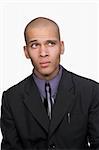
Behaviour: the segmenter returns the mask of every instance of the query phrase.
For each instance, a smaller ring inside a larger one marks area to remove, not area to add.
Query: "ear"
[[[62,40],[60,44],[61,44],[61,54],[64,54],[64,42]]]
[[[24,53],[27,59],[31,58],[30,57],[29,55],[27,46],[24,46],[23,49],[24,49]]]

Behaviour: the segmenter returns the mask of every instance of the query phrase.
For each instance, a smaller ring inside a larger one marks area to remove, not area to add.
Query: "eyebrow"
[[[35,42],[37,42],[37,40],[32,40],[27,43],[29,44]]]
[[[55,42],[56,44],[57,40],[48,40],[45,42]]]
[[[56,43],[58,41],[53,39],[51,40],[47,40],[44,42],[51,42],[52,41]],[[38,40],[32,40],[28,42],[28,44],[35,43],[33,42],[38,42]]]

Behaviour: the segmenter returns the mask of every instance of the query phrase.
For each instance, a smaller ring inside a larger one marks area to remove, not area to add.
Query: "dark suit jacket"
[[[1,126],[3,135],[2,146],[1,144],[2,150],[34,150],[41,149],[39,150],[50,149],[59,149],[57,150],[65,149],[63,150],[70,149],[88,149],[88,140],[90,143],[90,149],[99,149],[99,84],[94,81],[84,78],[67,71],[63,68],[63,74],[59,86],[56,98],[56,102],[54,105],[52,115],[52,119],[50,122],[49,120],[43,104],[41,100],[40,94],[36,85],[33,79],[32,74],[24,80],[18,84],[9,89],[3,93],[2,104]]]

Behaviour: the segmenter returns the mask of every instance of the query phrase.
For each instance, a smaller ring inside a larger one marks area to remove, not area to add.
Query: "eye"
[[[32,43],[31,46],[31,48],[36,49],[39,45],[39,43]]]
[[[48,41],[48,46],[52,46],[51,47],[55,45],[56,43],[53,41]]]

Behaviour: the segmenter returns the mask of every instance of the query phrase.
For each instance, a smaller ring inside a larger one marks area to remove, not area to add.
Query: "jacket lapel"
[[[61,80],[59,84],[58,91],[56,97],[56,102],[53,108],[52,116],[52,120],[50,122],[50,127],[49,124],[49,120],[46,111],[42,102],[41,103],[41,98],[37,87],[33,79],[32,75],[30,76],[28,81],[24,89],[24,94],[25,94],[24,98],[24,102],[29,111],[30,111],[40,125],[44,128],[47,133],[49,132],[49,136],[51,136],[54,132],[64,117],[65,114],[71,111],[72,107],[74,104],[76,96],[75,93],[75,88],[72,79],[72,74],[68,72],[64,69],[63,68],[63,72]]]
[[[24,91],[25,89],[24,94],[25,92],[24,101],[24,102],[29,111],[32,113],[33,117],[35,117],[35,118],[38,122],[45,130],[47,133],[48,131],[49,121],[46,111],[42,102],[41,99],[38,89],[33,79],[32,75],[31,75],[28,82],[27,81],[27,86],[26,84]]]
[[[67,113],[70,112],[75,101],[75,97],[76,97],[74,93],[74,88],[72,80],[71,74],[66,71],[64,70],[66,69],[63,69],[63,73],[59,86],[56,98],[56,102],[53,108],[52,117],[52,119],[50,125],[50,135],[48,136],[51,136],[62,120],[64,116],[66,113],[67,111]]]

